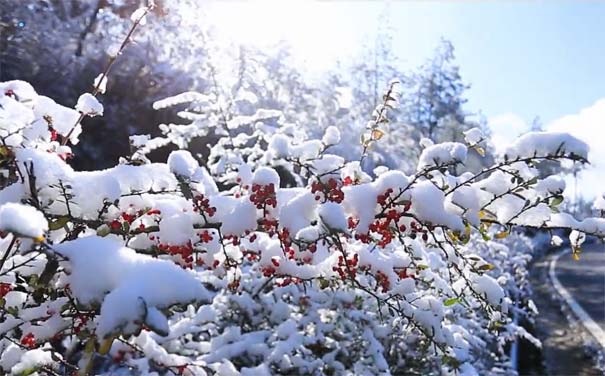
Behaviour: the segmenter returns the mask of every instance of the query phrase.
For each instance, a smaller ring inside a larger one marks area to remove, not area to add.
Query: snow
[[[384,173],[379,176],[373,184],[377,191],[383,193],[387,191],[388,189],[392,189],[395,194],[397,194],[401,191],[408,187],[409,181],[409,177],[400,171],[392,170]]]
[[[605,197],[602,195],[598,195],[600,196],[597,196],[593,204],[593,209],[599,211],[605,211]]]
[[[192,182],[192,187],[196,189],[199,192],[206,195],[214,195],[218,193],[218,187],[204,166],[202,168],[188,150],[177,150],[170,153],[167,164],[173,174],[180,176]]]
[[[340,131],[334,126],[330,126],[328,127],[327,127],[324,134],[322,138],[322,142],[326,145],[335,145],[339,143],[341,138]]]
[[[586,235],[580,231],[574,230],[570,233],[569,238],[572,245],[572,246],[577,247],[581,246],[585,241],[586,239]]]
[[[462,143],[436,143],[426,138],[415,175],[388,168],[402,158],[382,159],[371,150],[364,165],[336,153],[352,147],[349,128],[331,127],[309,133],[291,113],[257,108],[266,101],[246,84],[238,93],[225,130],[216,107],[230,101],[221,95],[188,92],[155,103],[156,108],[183,105],[175,111],[190,124],[161,125],[161,137],[131,136],[135,153],[114,167],[98,171],[76,171],[63,159],[72,149],[50,138],[72,129],[80,113],[36,94],[25,82],[0,83],[0,137],[13,132],[2,151],[16,162],[6,164],[3,174],[12,184],[0,189],[0,230],[26,235],[10,254],[6,251],[14,235],[0,239],[0,254],[7,254],[0,280],[6,311],[0,324],[0,365],[5,372],[28,365],[26,350],[10,346],[30,332],[43,352],[57,332],[64,335],[63,346],[76,349],[69,357],[82,360],[82,340],[70,332],[81,319],[65,314],[74,301],[91,317],[83,330],[94,331],[100,340],[115,333],[123,336],[111,346],[110,355],[123,360],[112,364],[117,372],[160,373],[162,365],[187,366],[183,374],[220,374],[320,373],[329,368],[336,373],[375,374],[391,370],[404,371],[409,359],[422,356],[430,363],[440,362],[441,350],[426,353],[417,343],[434,341],[462,363],[465,374],[495,373],[494,361],[507,373],[504,343],[523,333],[511,324],[508,295],[525,299],[528,290],[527,265],[531,258],[529,239],[513,232],[504,239],[493,235],[505,226],[486,227],[486,221],[572,229],[571,244],[580,244],[588,234],[605,235],[605,218],[576,219],[563,211],[555,214],[543,198],[564,194],[565,185],[560,176],[548,176],[520,190],[512,175],[527,181],[539,177],[538,168],[521,161],[503,161],[477,179],[472,172],[439,167],[465,161],[467,149]],[[564,139],[566,152],[582,153],[582,146],[561,135],[533,135],[514,143],[510,150],[526,153],[528,145],[556,152],[556,141]],[[35,276],[42,275],[53,252],[61,263],[41,303],[35,296]],[[151,163],[146,154],[171,142],[183,150],[172,151],[164,163]],[[218,137],[206,150],[186,150],[191,139],[212,134]],[[76,108],[86,113],[101,112],[85,93]],[[479,128],[464,133],[469,148],[484,140]],[[317,183],[344,194],[343,201],[317,192]],[[30,252],[35,239],[44,235],[46,253]],[[173,252],[180,249],[192,250],[192,259],[185,261]],[[25,174],[33,166],[37,192]],[[497,335],[489,328],[496,320],[503,324]],[[45,216],[62,225],[50,231]],[[480,348],[492,348],[487,359]],[[389,137],[374,144],[381,149]],[[443,374],[456,372],[446,364]],[[482,240],[484,230],[494,241]],[[331,148],[343,138],[345,146]],[[272,200],[264,207],[258,198]],[[402,171],[416,170],[406,163]],[[553,235],[553,245],[563,241]],[[129,343],[142,350],[132,352]],[[531,307],[518,307],[528,314]],[[36,203],[37,210],[23,202]],[[594,209],[605,207],[599,200]],[[418,328],[432,334],[429,339]]]
[[[193,157],[189,151],[183,150],[179,150],[171,152],[168,158],[167,163],[170,169],[170,171],[176,175],[181,176],[186,178],[190,178],[195,172],[199,168],[199,164]]]
[[[144,147],[149,141],[151,138],[151,136],[147,134],[145,135],[135,135],[129,136],[130,143],[133,147],[138,148]]]
[[[436,187],[430,181],[424,181],[415,185],[412,190],[412,204],[411,209],[417,216],[421,220],[437,225],[443,225],[456,230],[463,230],[464,226],[460,217],[446,210],[444,203],[445,199],[444,192]]]
[[[474,287],[479,294],[484,294],[489,303],[494,306],[500,306],[503,302],[505,294],[502,288],[495,279],[488,275],[484,274],[475,278],[473,282]]]
[[[0,96],[7,96],[6,93],[10,91],[14,92],[17,97],[19,102],[30,105],[30,106],[34,105],[37,99],[38,95],[32,85],[27,82],[20,80],[12,80],[10,81],[0,82]]]
[[[563,242],[562,238],[557,235],[553,235],[551,239],[551,245],[558,247],[562,245],[563,243]]]
[[[25,205],[13,203],[6,203],[0,206],[0,230],[14,233],[19,236],[29,237],[34,239],[41,240],[44,238],[44,234],[48,229],[48,223],[43,214],[33,207]]]
[[[17,132],[22,129],[26,128],[35,118],[33,111],[23,104],[7,96],[0,96],[0,135],[6,137]]]
[[[274,169],[267,167],[260,167],[253,173],[252,184],[267,185],[273,184],[276,188],[279,187],[280,181],[280,177]]]
[[[42,349],[33,349],[25,352],[21,357],[18,364],[17,364],[11,368],[11,373],[17,375],[40,366],[47,365],[51,365],[56,364],[50,351],[45,351]]]
[[[160,230],[158,235],[163,243],[173,245],[183,245],[190,241],[193,237],[193,219],[188,213],[184,213],[182,205],[172,200],[158,200],[155,204],[155,208],[161,211],[162,215],[159,225]]]
[[[422,148],[427,148],[435,145],[435,144],[431,139],[424,137],[420,139],[419,144]]]
[[[605,236],[605,218],[589,218],[579,221],[577,220],[567,213],[553,213],[546,225],[552,227],[558,227],[569,228],[581,232],[598,236]],[[582,238],[582,235],[573,233],[578,240]]]
[[[47,97],[39,96],[35,107],[34,108],[34,112],[36,119],[33,125],[34,127],[38,124],[48,127],[49,123],[61,136],[66,136],[69,132],[77,123],[80,116],[79,112],[73,109],[62,106],[58,104],[53,100]]]
[[[230,206],[231,210],[220,215],[220,219],[223,223],[222,232],[226,235],[242,236],[246,231],[251,231],[257,228],[256,215],[256,208],[252,202],[246,197],[242,197],[242,198],[234,200]],[[215,204],[216,201],[210,201],[220,210],[221,204]]]
[[[99,115],[103,115],[103,110],[104,110],[102,105],[92,94],[88,93],[84,93],[79,97],[76,105],[76,109],[80,112],[86,115],[93,117]]]
[[[314,160],[319,157],[320,153],[323,148],[322,142],[318,140],[310,140],[295,145],[291,145],[289,149],[290,156],[298,159],[302,161]]]
[[[20,362],[21,358],[25,351],[15,344],[11,343],[0,353],[0,367],[6,372],[10,371],[13,366]]]
[[[208,102],[211,100],[208,96],[195,92],[185,92],[175,96],[159,100],[153,103],[153,108],[156,110],[174,106],[180,104],[194,102]]]
[[[3,297],[5,301],[3,306],[7,307],[18,307],[25,303],[27,299],[27,294],[23,292],[19,291],[11,291]]]
[[[323,223],[328,229],[336,231],[347,231],[347,219],[344,211],[342,206],[338,204],[332,202],[328,202],[319,206],[318,211],[318,215],[321,219]]]
[[[268,147],[272,157],[275,158],[283,158],[289,156],[290,146],[290,141],[288,137],[282,134],[274,134],[271,139]]]
[[[511,159],[520,158],[530,158],[536,156],[551,156],[563,153],[567,155],[572,153],[586,159],[588,154],[588,145],[584,142],[573,136],[568,133],[560,132],[529,132],[522,136],[505,148],[504,155]]]
[[[296,196],[289,200],[280,208],[279,217],[282,218],[281,222],[281,226],[288,229],[291,233],[295,234],[304,228],[310,225],[312,221],[317,220],[317,215],[315,209],[317,205],[317,201],[314,199],[314,195],[308,191],[304,191],[297,194]]]
[[[107,75],[103,74],[99,74],[94,80],[93,85],[96,89],[98,86],[98,89],[99,93],[103,94],[106,92],[107,82]]]
[[[466,160],[467,152],[466,146],[460,143],[454,142],[447,142],[439,144],[426,147],[422,152],[419,159],[418,170],[421,170],[427,167],[444,165],[454,163],[462,163]]]
[[[130,19],[134,22],[139,22],[140,25],[145,25],[146,23],[146,15],[148,11],[148,8],[142,7],[137,9],[131,14]]]
[[[536,186],[536,191],[545,195],[552,194],[561,194],[565,189],[566,185],[565,181],[561,176],[549,176],[544,179],[540,180]]]
[[[115,58],[116,57],[120,54],[121,45],[122,44],[117,42],[112,44],[107,47],[106,52],[111,58]]]
[[[465,136],[465,141],[470,145],[475,145],[479,143],[483,140],[485,139],[483,133],[479,128],[475,127],[463,132]]]
[[[81,304],[88,305],[94,302],[101,302],[101,310],[97,325],[97,332],[101,337],[105,337],[121,328],[124,333],[132,333],[137,329],[137,322],[146,322],[150,320],[157,326],[166,319],[160,312],[153,311],[148,319],[149,308],[154,307],[159,309],[166,308],[174,304],[210,300],[210,294],[192,274],[180,268],[172,262],[137,253],[133,249],[125,247],[117,240],[92,236],[88,236],[54,246],[55,251],[68,259],[69,274],[67,280],[75,297]]]

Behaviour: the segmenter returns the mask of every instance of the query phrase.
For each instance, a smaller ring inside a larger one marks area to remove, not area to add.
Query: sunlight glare
[[[359,22],[363,16],[354,11],[343,16],[342,7],[338,7],[333,3],[309,0],[305,1],[297,0],[288,1],[268,0],[259,0],[255,1],[243,1],[211,2],[207,11],[220,34],[238,43],[267,48],[283,40],[291,46],[294,57],[304,63],[309,70],[320,69],[341,57],[347,57],[359,42]]]

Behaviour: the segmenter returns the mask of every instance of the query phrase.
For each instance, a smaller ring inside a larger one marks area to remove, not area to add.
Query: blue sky
[[[605,66],[605,2],[489,2],[461,1],[457,2],[392,3],[390,15],[396,28],[408,31],[424,20],[430,20],[430,27],[424,26],[421,34],[414,37],[416,41],[396,46],[402,55],[407,55],[407,51],[421,51],[421,55],[427,55],[425,45],[434,45],[441,35],[453,42],[462,75],[472,86],[468,94],[471,107],[481,109],[490,116],[511,111],[529,121],[536,115],[548,122],[592,104],[604,94],[605,77],[602,73]]]
[[[584,137],[598,153],[591,156],[603,162],[587,179],[593,183],[582,191],[588,198],[605,190],[605,151],[604,137],[590,137],[603,135],[600,114],[605,114],[605,102],[596,102],[605,96],[605,2],[589,1],[422,1],[323,1],[269,0],[249,3],[234,1],[216,4],[215,21],[225,26],[235,38],[257,44],[270,43],[280,39],[289,40],[295,54],[311,72],[320,71],[339,61],[346,63],[365,44],[374,43],[379,16],[385,13],[393,32],[393,48],[405,68],[416,66],[429,56],[442,37],[452,41],[463,79],[472,86],[467,93],[469,111],[481,111],[488,119],[493,128],[496,142],[506,142],[526,129],[536,115],[548,128],[575,132],[579,126],[578,136]],[[580,115],[595,106],[586,120]],[[573,121],[564,122],[571,116]]]

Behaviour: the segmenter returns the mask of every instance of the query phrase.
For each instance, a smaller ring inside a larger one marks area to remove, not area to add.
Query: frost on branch
[[[524,297],[514,309],[531,319],[533,304],[528,300],[527,263],[531,260],[529,240],[513,231],[518,226],[574,230],[571,241],[579,248],[584,235],[605,236],[605,218],[575,219],[561,209],[565,184],[560,177],[540,178],[535,164],[542,159],[583,161],[587,154],[583,142],[565,134],[532,134],[512,143],[505,158],[477,172],[462,171],[468,148],[477,148],[484,138],[476,129],[465,134],[467,144],[427,142],[412,175],[384,167],[365,172],[364,158],[386,133],[387,113],[397,107],[398,83],[392,83],[369,124],[361,143],[366,153],[358,160],[350,160],[334,152],[342,134],[330,126],[316,140],[278,111],[253,108],[241,112],[219,91],[208,94],[190,92],[155,103],[158,109],[181,104],[187,107],[178,113],[184,124],[161,124],[161,137],[131,136],[134,153],[116,166],[102,171],[75,171],[66,161],[69,148],[59,145],[80,114],[37,94],[26,82],[0,83],[0,132],[4,182],[0,190],[0,230],[14,234],[0,240],[0,315],[0,366],[5,373],[29,367],[29,352],[43,361],[51,353],[52,365],[45,361],[31,363],[40,370],[78,371],[92,366],[97,373],[122,372],[193,374],[334,374],[425,373],[432,369],[481,374],[503,370],[510,371],[506,344],[525,332],[511,320],[513,298]],[[180,147],[163,163],[150,163],[145,154],[171,143]],[[203,135],[216,139],[204,150],[186,151],[191,141]],[[45,243],[28,240],[46,234]],[[56,343],[70,344],[67,352]],[[239,92],[236,101],[249,97]]]
[[[554,132],[529,132],[521,137],[506,148],[504,154],[509,158],[523,158],[539,156],[560,156],[565,155],[579,159],[586,160],[588,153],[588,145],[584,142],[566,133]]]
[[[123,246],[119,241],[93,236],[88,236],[52,247],[54,251],[67,258],[67,277],[65,281],[69,285],[74,297],[82,304],[87,305],[95,303],[100,304],[100,312],[96,326],[98,336],[105,337],[113,333],[129,334],[140,331],[141,325],[145,324],[162,335],[168,335],[168,323],[166,317],[159,310],[180,303],[210,300],[210,294],[193,274],[181,269],[173,263],[165,260],[159,260],[146,255],[142,255],[129,248]]]
[[[15,203],[6,203],[0,206],[0,231],[6,232],[10,232],[18,236],[23,236],[38,240],[42,240],[44,238],[44,234],[48,229],[48,224],[42,213],[32,207]]]
[[[85,93],[80,96],[76,105],[76,109],[83,114],[90,116],[94,116],[103,115],[103,106],[99,102],[93,95],[89,93]]]

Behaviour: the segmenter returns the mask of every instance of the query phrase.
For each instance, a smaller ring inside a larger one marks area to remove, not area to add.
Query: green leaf
[[[478,267],[479,270],[486,271],[492,270],[494,269],[494,265],[490,264],[485,264]]]
[[[107,225],[103,224],[97,228],[97,236],[104,237],[111,233],[111,230]]]
[[[460,299],[458,298],[450,298],[444,301],[444,306],[451,306],[455,304],[460,302]]]
[[[70,219],[69,216],[62,216],[53,221],[49,221],[49,228],[51,231],[58,230],[62,228],[68,223]]]
[[[17,375],[21,376],[28,376],[33,374],[36,373],[39,368],[37,367],[34,367],[26,369]]]
[[[551,202],[550,205],[551,207],[555,207],[559,205],[563,202],[563,196],[555,196]]]
[[[319,281],[320,287],[321,289],[325,289],[329,287],[330,284],[328,280],[324,278],[320,278]]]

